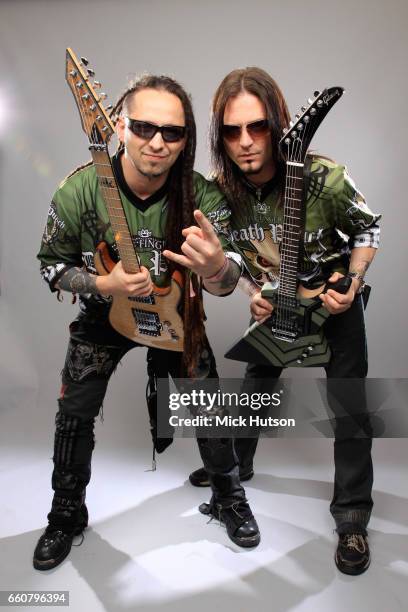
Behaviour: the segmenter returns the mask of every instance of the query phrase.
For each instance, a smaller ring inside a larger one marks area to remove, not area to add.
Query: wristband
[[[218,271],[217,273],[209,277],[205,277],[204,280],[208,280],[212,282],[220,281],[223,277],[227,268],[229,262],[227,257],[225,256],[223,265],[222,266]]]

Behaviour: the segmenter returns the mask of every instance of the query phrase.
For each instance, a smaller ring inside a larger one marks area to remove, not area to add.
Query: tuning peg
[[[88,108],[92,111],[94,111],[96,108],[96,104],[94,103]]]
[[[100,99],[103,100],[107,98],[108,97],[106,93],[102,92],[100,94]]]
[[[97,89],[101,88],[102,85],[100,81],[95,80],[93,84],[93,86],[96,90]]]
[[[113,109],[113,105],[112,104],[108,104],[110,105],[106,106],[105,110],[111,110]]]
[[[323,106],[323,102],[322,100],[318,100],[317,105],[318,107],[322,107]]]
[[[314,97],[316,98],[320,95],[320,91],[316,90],[315,92],[314,90]]]
[[[89,68],[87,68],[87,72],[90,77],[94,77],[95,75],[95,71],[93,69]]]
[[[299,131],[303,129],[303,125],[302,123],[298,123],[297,128]]]
[[[98,121],[102,120],[102,116],[99,114],[98,114],[95,119]]]
[[[311,102],[313,102],[311,98],[308,98],[307,101],[309,105],[313,103]]]
[[[284,136],[287,132],[288,130],[288,128],[284,128],[282,133],[283,133]]]
[[[77,74],[77,70],[74,69],[69,72],[70,76],[75,77],[76,77],[78,73]]]
[[[317,112],[315,108],[313,108],[310,110],[310,114],[313,116],[316,115]]]
[[[309,122],[310,118],[307,114],[303,119],[304,123],[307,124]]]
[[[299,119],[300,118],[300,114],[299,113],[295,115],[296,119]]]
[[[306,111],[306,107],[302,106],[301,109],[302,112],[305,112]]]
[[[88,93],[86,93],[81,96],[83,100],[88,100],[90,97]]]
[[[294,123],[291,119],[289,123],[290,128],[293,127]]]
[[[77,84],[76,82],[76,87],[79,89],[83,87],[83,83],[82,82],[78,82]]]
[[[89,64],[89,60],[87,58],[83,57],[79,58],[81,59],[81,63],[85,66],[87,66]]]

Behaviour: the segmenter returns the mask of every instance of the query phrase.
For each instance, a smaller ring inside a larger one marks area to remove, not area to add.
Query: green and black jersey
[[[299,267],[299,279],[307,286],[311,287],[319,285],[335,271],[346,273],[351,249],[362,246],[378,247],[380,230],[377,223],[381,216],[372,212],[366,204],[363,196],[357,189],[345,167],[324,158],[314,157],[308,175],[304,242]],[[260,190],[246,182],[248,193],[248,206],[230,218],[230,240],[243,256],[246,267],[251,276],[259,283],[277,280],[280,262],[279,245],[282,239],[283,221],[283,205],[279,203],[278,190],[273,180]]]
[[[38,257],[41,263],[41,275],[52,291],[56,291],[55,284],[69,267],[84,267],[89,273],[96,273],[94,262],[94,255],[97,245],[104,240],[109,246],[113,255],[118,253],[105,204],[100,191],[95,168],[93,164],[80,169],[63,181],[55,193],[50,207]],[[123,205],[134,245],[139,255],[141,264],[150,270],[153,282],[158,286],[167,286],[170,281],[166,259],[161,255],[166,246],[165,232],[167,217],[168,190],[166,184],[152,196],[143,200],[134,195],[128,187],[123,176],[120,160],[115,155],[112,160],[116,175]],[[209,182],[199,173],[194,172],[194,181],[196,205],[214,224],[224,224],[229,216],[229,209],[226,207],[224,197],[213,183]],[[109,301],[101,296],[81,296],[81,310],[86,310],[92,303]],[[225,246],[226,242],[225,237],[220,236]]]

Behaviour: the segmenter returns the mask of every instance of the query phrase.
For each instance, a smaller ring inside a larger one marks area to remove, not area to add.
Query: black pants
[[[110,377],[126,352],[138,345],[117,333],[107,322],[98,323],[81,316],[70,325],[70,338],[64,368],[62,372],[62,385],[57,415],[54,446],[52,486],[55,491],[51,511],[48,516],[49,522],[54,525],[68,527],[77,525],[81,520],[81,510],[85,497],[85,489],[91,477],[91,458],[94,445],[94,422],[102,406]],[[245,498],[245,492],[239,481],[238,463],[232,439],[208,439],[198,438],[198,444],[201,457],[208,472],[215,501],[225,506]],[[158,376],[180,377],[182,354],[171,351],[149,349],[150,356],[156,365]],[[200,363],[200,376],[218,378],[215,360],[208,344]],[[138,395],[137,402],[144,401],[144,388]]]
[[[368,437],[350,437],[352,427],[351,422],[364,428],[368,421],[364,383],[367,372],[367,355],[363,308],[361,296],[357,296],[350,309],[341,314],[329,316],[325,324],[325,333],[331,348],[331,360],[325,368],[327,377],[328,407],[336,418],[334,449],[334,462],[335,466],[334,491],[330,509],[336,523],[338,533],[353,532],[364,533],[369,520],[373,504],[371,495],[373,482],[373,469],[371,455],[372,439]],[[244,385],[246,391],[255,390],[259,379],[270,380],[279,378],[283,368],[249,363],[246,370]],[[235,440],[235,449],[239,459],[241,472],[251,471],[258,438],[241,438]],[[340,385],[337,379],[353,379],[343,381]]]

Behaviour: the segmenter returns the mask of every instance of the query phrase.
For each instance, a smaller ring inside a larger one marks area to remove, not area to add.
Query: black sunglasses
[[[269,123],[267,119],[263,119],[250,123],[245,126],[250,136],[254,138],[258,136],[264,135],[270,130]],[[233,141],[234,140],[238,140],[241,136],[243,126],[223,124],[221,129],[223,137],[227,140]]]
[[[166,125],[160,126],[147,122],[126,117],[126,123],[130,130],[137,136],[146,140],[151,140],[157,132],[160,132],[164,141],[170,143],[178,142],[184,138],[186,130],[185,126]]]

